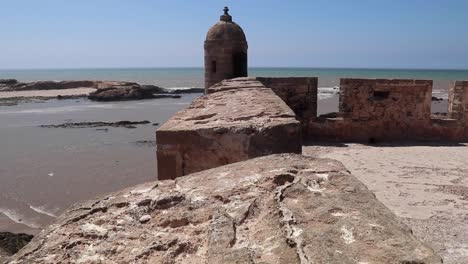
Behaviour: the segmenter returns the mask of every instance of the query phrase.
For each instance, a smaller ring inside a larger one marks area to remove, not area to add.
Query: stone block
[[[271,89],[265,87],[260,83],[251,79],[241,78],[223,82],[210,88],[211,93],[196,100],[186,109],[178,113],[156,131],[157,144],[158,168],[158,175],[161,175],[161,179],[172,179],[196,172],[256,157],[279,153],[301,153],[302,147],[301,126],[294,113]],[[167,161],[176,166],[171,169],[170,165],[162,164]]]

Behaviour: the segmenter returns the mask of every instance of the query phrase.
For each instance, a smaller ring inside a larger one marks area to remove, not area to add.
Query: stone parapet
[[[158,176],[160,180],[171,179],[192,173],[216,167],[257,157],[278,153],[301,153],[302,140],[300,122],[296,120],[294,112],[270,89],[266,88],[256,80],[242,78],[223,82],[209,89],[210,94],[201,97],[196,100],[186,109],[176,114],[156,132],[157,144]]]
[[[435,141],[468,141],[468,115],[464,113],[468,112],[468,82],[459,82],[449,91],[449,108],[447,117],[431,117],[432,91],[432,81],[426,80],[376,79],[348,79],[341,79],[340,92],[340,98],[338,118],[316,118],[309,121],[307,130],[304,134],[306,139],[314,141],[326,140],[367,142],[386,141],[428,140]]]
[[[318,77],[290,77],[284,78],[258,77],[257,80],[267,87],[272,89],[295,113],[298,119],[303,123],[307,123],[307,121],[316,117],[317,115]]]
[[[449,105],[448,114],[450,118],[459,120],[463,120],[468,121],[468,81],[457,81],[454,86],[450,88],[449,93]]]

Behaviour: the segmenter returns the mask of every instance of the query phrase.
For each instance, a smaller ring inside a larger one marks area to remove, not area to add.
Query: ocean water
[[[138,82],[144,84],[153,84],[168,88],[175,87],[203,87],[204,72],[203,68],[130,68],[128,69],[55,69],[33,70],[0,70],[0,79],[5,78],[13,78],[23,81],[54,80],[108,80],[131,81]],[[255,67],[249,69],[249,76],[280,77],[319,77],[319,82],[321,86],[327,87],[339,85],[339,78],[353,77],[358,78],[403,78],[426,79],[433,80],[439,83],[446,83],[458,80],[468,80],[468,70],[417,70],[395,69],[348,69],[304,68],[267,68]],[[438,87],[445,89],[447,87]]]
[[[188,106],[199,94],[188,94],[179,99],[165,99],[119,102],[93,102],[86,99],[72,100],[53,100],[24,103],[14,106],[0,106],[0,231],[36,233],[42,228],[50,223],[71,204],[141,183],[156,180],[156,158],[155,131],[157,127],[153,123],[163,123],[178,111]],[[109,127],[107,131],[99,128],[43,128],[39,125],[94,121],[116,122],[121,120],[140,121],[149,120],[151,124],[139,125],[134,129]]]

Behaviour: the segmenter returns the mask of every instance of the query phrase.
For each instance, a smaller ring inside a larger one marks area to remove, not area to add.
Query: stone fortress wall
[[[431,103],[433,82],[428,80],[382,79],[341,79],[340,86],[340,95],[339,112],[336,118],[316,118],[309,122],[305,138],[312,140],[326,140],[364,142],[387,141],[402,141],[413,140],[424,141],[428,140],[455,141],[463,141],[468,140],[468,128],[464,113],[467,109],[468,97],[466,91],[466,82],[457,82],[454,88],[450,89],[448,115],[444,117],[431,115]]]
[[[257,157],[280,153],[301,153],[302,140],[313,141],[338,141],[361,142],[421,140],[461,141],[468,140],[468,82],[459,82],[450,90],[448,115],[444,117],[431,116],[432,80],[341,79],[339,113],[333,118],[317,117],[317,88],[318,78],[239,78],[223,81],[207,89],[207,94],[196,100],[191,106],[175,115],[157,131],[157,143],[158,175],[164,179],[170,179],[216,167]]]

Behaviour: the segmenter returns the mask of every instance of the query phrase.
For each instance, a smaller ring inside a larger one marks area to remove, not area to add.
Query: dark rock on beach
[[[176,99],[181,98],[180,94],[197,93],[203,93],[204,89],[200,88],[178,89],[169,89],[160,87],[153,85],[141,85],[135,82],[113,81],[91,81],[87,80],[81,81],[40,81],[23,83],[13,79],[0,79],[0,92],[26,91],[49,90],[61,90],[83,88],[91,88],[97,90],[88,95],[61,95],[50,98],[65,99],[74,99],[80,97],[84,97],[88,96],[88,99],[95,101],[123,101],[136,100],[151,99],[172,98]],[[13,103],[5,103],[1,105],[16,105],[18,100]]]
[[[197,93],[204,93],[204,88],[191,88],[187,89],[171,89],[170,92],[176,94],[180,94]]]
[[[23,83],[13,79],[8,79],[4,80],[0,80],[0,91],[18,91],[41,90],[56,90],[67,89],[84,88],[88,88],[103,89],[111,87],[118,88],[126,87],[139,86],[140,85],[134,82],[110,81],[91,81],[87,80],[81,81],[43,81],[29,82]]]
[[[116,122],[87,122],[67,123],[55,125],[40,125],[40,127],[47,128],[86,128],[107,127],[117,127],[132,128],[136,128],[135,124],[136,125],[143,125],[150,124],[150,122],[148,121],[120,121]]]
[[[15,254],[31,241],[33,237],[32,235],[24,234],[16,234],[5,232],[0,232],[0,263],[3,263],[6,259],[6,258]]]
[[[97,91],[92,93],[87,97],[91,100],[96,101],[114,101],[135,100],[148,99],[153,98],[153,94],[151,90],[146,90],[139,87],[131,87],[127,88],[109,88],[97,90]]]
[[[138,85],[136,86],[120,88],[122,87],[112,87],[104,89],[100,89],[92,93],[87,97],[91,100],[98,101],[125,101],[132,100],[153,99],[172,98],[177,99],[182,97],[178,93],[189,93],[190,91],[197,92],[198,90],[187,89],[187,91],[184,89],[179,89],[175,90],[167,89],[152,85],[146,85],[140,86]]]
[[[15,79],[0,79],[0,85],[14,85],[18,83],[19,82]]]

